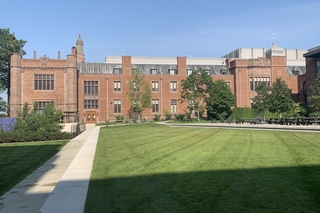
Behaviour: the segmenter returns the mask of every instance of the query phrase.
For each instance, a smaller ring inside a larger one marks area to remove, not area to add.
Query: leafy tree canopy
[[[320,109],[320,77],[318,76],[315,81],[315,84],[310,86],[311,91],[312,89],[312,94],[308,99],[311,103],[311,107],[316,110],[319,111]]]
[[[282,113],[288,112],[292,110],[294,102],[291,97],[291,91],[288,87],[288,86],[282,79],[278,78],[277,78],[275,82],[272,85],[271,89],[271,93],[268,100],[269,106],[269,111],[273,113],[278,113],[278,115],[282,116]]]
[[[232,112],[231,107],[234,106],[235,102],[235,98],[231,91],[229,86],[222,80],[217,80],[219,81],[214,81],[212,85],[209,90],[209,97],[206,98],[208,115],[212,118],[219,119],[217,120],[223,121],[228,118],[231,114]]]
[[[144,109],[153,107],[152,106],[151,100],[152,94],[151,85],[146,83],[144,79],[144,74],[142,73],[138,70],[132,70],[132,77],[130,81],[129,82],[129,92],[127,92],[128,97],[131,104],[134,112],[138,118],[138,122],[140,119],[142,113]]]
[[[0,112],[7,112],[7,105],[6,100],[5,102],[1,96],[0,99]]]
[[[270,89],[265,82],[261,82],[256,88],[255,90],[257,94],[253,99],[254,106],[253,104],[253,109],[260,114],[264,114],[268,109],[269,107],[269,97]]]
[[[192,101],[192,105],[189,105],[189,109],[190,111],[194,110],[198,111],[198,120],[199,122],[200,112],[204,111],[206,107],[205,98],[208,97],[208,93],[209,89],[212,85],[212,80],[210,76],[207,72],[207,71],[203,69],[198,69],[200,70],[195,71],[184,80],[182,80],[182,91],[180,96],[180,100],[181,102],[188,101]]]
[[[15,124],[13,128],[13,131],[25,132],[60,132],[63,127],[60,124],[60,119],[62,115],[63,114],[61,110],[57,110],[55,109],[53,104],[51,103],[46,106],[45,110],[41,113],[37,113],[36,108],[37,110],[37,107],[36,102],[32,109],[34,110],[30,110],[28,103],[25,103],[22,110],[19,114],[19,116],[16,120]]]
[[[24,46],[27,41],[21,40],[17,40],[14,34],[11,34],[9,29],[3,28],[5,29],[0,29],[0,92],[2,92],[5,90],[9,88],[9,83],[10,63],[10,58],[12,54],[17,53],[21,53],[19,54],[24,55],[26,54],[24,50],[23,49]]]

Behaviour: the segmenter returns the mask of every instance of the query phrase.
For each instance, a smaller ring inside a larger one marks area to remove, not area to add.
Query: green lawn
[[[0,196],[4,194],[39,167],[43,164],[58,152],[68,141],[56,141],[52,142],[32,142],[14,143],[10,143],[6,144],[0,143]]]
[[[107,212],[235,212],[320,212],[320,134],[314,133],[271,131],[239,130],[196,128],[174,128],[153,124],[101,128],[85,209],[85,213]]]

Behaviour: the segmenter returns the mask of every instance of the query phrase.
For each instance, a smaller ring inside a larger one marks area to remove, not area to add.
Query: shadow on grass
[[[85,213],[98,212],[207,212],[320,212],[320,166],[300,166],[298,167],[266,168],[197,172],[165,174],[144,175],[131,177],[122,177],[99,180],[91,180],[89,187],[85,209]]]
[[[0,146],[0,195],[2,195],[13,187],[33,172],[51,158],[54,160],[53,156],[63,147],[63,143],[67,142],[46,142],[49,144],[43,144],[35,145],[37,144],[27,143],[30,145],[12,144],[6,144],[9,146]]]

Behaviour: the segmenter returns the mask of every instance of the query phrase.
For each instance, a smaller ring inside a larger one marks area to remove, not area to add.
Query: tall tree
[[[254,102],[253,109],[255,110],[260,114],[264,115],[266,111],[267,111],[269,107],[268,102],[270,90],[269,86],[268,88],[266,82],[261,82],[256,88],[255,90],[257,94],[253,99],[253,104]]]
[[[17,53],[21,53],[19,54],[24,55],[26,54],[24,50],[23,49],[24,46],[27,41],[21,40],[17,40],[14,34],[13,33],[11,34],[9,29],[5,28],[4,29],[0,29],[0,92],[2,92],[10,87],[10,82],[9,78],[10,72],[10,58],[12,54]]]
[[[186,101],[190,101],[193,103],[192,104],[188,106],[190,111],[194,110],[198,112],[197,115],[198,123],[200,119],[200,113],[205,110],[206,106],[205,98],[208,96],[208,91],[209,89],[212,85],[212,80],[210,76],[207,72],[207,71],[203,69],[199,69],[199,70],[192,72],[192,74],[188,76],[188,78],[184,80],[182,80],[182,91],[180,97],[180,101],[182,102]]]
[[[277,78],[275,82],[272,85],[271,89],[271,93],[269,97],[269,111],[275,113],[276,113],[282,117],[282,113],[288,112],[292,110],[294,102],[291,97],[291,91],[288,87],[288,86],[282,79],[278,78]]]
[[[315,84],[311,85],[310,88],[312,92],[312,95],[308,97],[308,99],[311,103],[311,107],[316,110],[319,111],[320,109],[320,77],[318,76],[315,81]]]
[[[224,120],[231,115],[232,112],[231,107],[234,106],[235,102],[235,98],[231,91],[230,87],[222,80],[217,80],[216,82],[215,80],[209,90],[209,97],[206,98],[207,106],[207,110],[208,116],[219,120],[222,121]]]
[[[129,82],[129,92],[127,92],[128,97],[134,112],[137,117],[138,121],[139,123],[141,119],[141,115],[144,109],[153,107],[152,106],[151,100],[152,94],[151,85],[147,83],[144,79],[144,74],[139,71],[140,70],[134,69],[136,70],[132,70],[132,77],[130,81]]]
[[[0,112],[7,112],[7,103],[2,99],[4,98],[0,97]]]

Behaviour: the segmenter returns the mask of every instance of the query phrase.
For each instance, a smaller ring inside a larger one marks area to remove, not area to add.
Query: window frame
[[[150,74],[153,75],[157,75],[157,69],[151,68],[150,70]]]
[[[114,107],[112,108],[114,108],[113,111],[115,114],[120,114],[121,112],[121,99],[114,99],[113,102]]]
[[[152,99],[152,113],[159,113],[159,99]]]
[[[99,94],[99,82],[97,81],[83,81],[83,94],[85,95],[89,95],[98,96]]]
[[[54,90],[55,86],[54,87],[55,75],[53,74],[34,74],[34,90],[50,90],[50,91]]]
[[[170,99],[170,112],[173,113],[177,113],[178,111],[178,105],[177,107],[178,102],[177,99]]]
[[[113,68],[113,74],[116,75],[121,75],[122,73],[122,68]]]
[[[176,69],[168,69],[169,76],[170,75],[178,75],[178,70]]]
[[[177,81],[171,81],[169,82],[170,84],[170,91],[172,92],[176,92],[177,90]]]
[[[121,81],[115,81],[113,82],[114,84],[114,91],[116,92],[120,92],[121,90]]]
[[[83,105],[84,109],[99,109],[99,100],[97,99],[84,99],[83,101]]]
[[[155,92],[155,91],[159,91],[159,81],[152,81],[151,83],[152,87],[152,91]]]
[[[37,109],[35,109],[36,114],[42,114],[47,106],[47,105],[52,103],[54,106],[54,101],[34,101],[34,106],[37,102]]]

